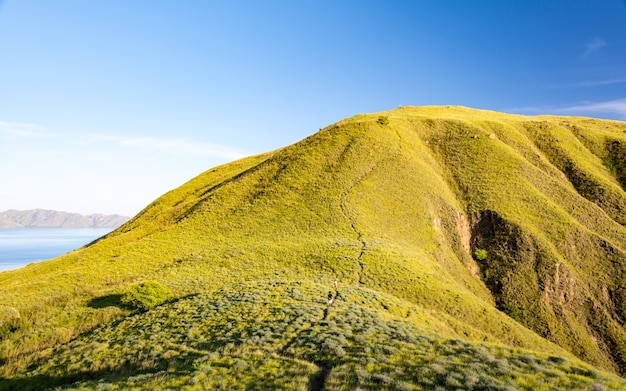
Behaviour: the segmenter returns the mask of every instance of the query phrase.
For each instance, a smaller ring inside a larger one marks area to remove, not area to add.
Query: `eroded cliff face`
[[[517,225],[505,219],[494,211],[486,210],[471,215],[471,247],[474,254],[484,249],[482,259],[477,260],[483,280],[494,296],[498,308],[547,339],[567,348],[582,358],[601,365],[606,365],[623,374],[626,367],[626,335],[623,328],[623,283],[619,276],[623,275],[626,256],[622,250],[585,232],[580,233],[586,240],[550,243],[539,235],[525,231]],[[612,260],[614,267],[601,273],[605,277],[611,275],[610,279],[594,277],[579,271],[573,265],[585,261],[576,255],[590,252],[588,247],[580,249],[590,242],[595,242],[597,255]]]

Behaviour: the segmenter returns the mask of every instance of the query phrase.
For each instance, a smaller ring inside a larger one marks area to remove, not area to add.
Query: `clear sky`
[[[85,213],[114,213],[134,215],[154,199],[213,166],[291,144],[336,121],[358,113],[383,111],[402,105],[459,105],[514,113],[583,115],[626,121],[626,0],[581,0],[373,1],[364,0],[266,1],[0,0],[0,210],[43,208]]]

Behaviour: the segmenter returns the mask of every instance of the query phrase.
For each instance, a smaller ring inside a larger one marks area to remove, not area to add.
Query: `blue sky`
[[[46,208],[85,213],[101,212],[134,215],[157,197],[212,166],[291,144],[336,121],[358,113],[383,111],[402,105],[459,105],[514,113],[582,115],[626,121],[626,0],[434,1],[161,1],[7,0],[0,2],[0,210]]]

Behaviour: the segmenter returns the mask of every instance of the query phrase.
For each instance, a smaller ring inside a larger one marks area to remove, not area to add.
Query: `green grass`
[[[621,322],[626,316],[626,290],[623,284],[626,269],[626,196],[624,190],[626,123],[570,117],[528,117],[454,107],[405,107],[381,113],[358,115],[328,127],[294,145],[211,169],[158,199],[127,224],[93,244],[53,260],[0,274],[0,388],[41,388],[74,384],[75,388],[205,388],[223,387],[304,389],[324,384],[330,389],[441,389],[490,387],[494,389],[623,388],[622,380],[603,371],[626,374],[626,335]],[[173,300],[139,315],[121,302],[124,292],[143,281],[154,281],[172,291]],[[342,294],[322,321],[327,294],[336,278]],[[370,335],[356,323],[359,318],[377,331]],[[189,317],[204,308],[208,319]],[[478,250],[485,250],[487,257],[471,257]],[[376,344],[389,347],[388,351],[376,352]],[[562,357],[565,363],[557,364],[548,357]]]
[[[339,290],[336,301],[329,308],[324,301],[326,287],[310,283],[267,280],[228,285],[209,295],[195,295],[128,317],[120,322],[103,326],[45,354],[19,382],[7,383],[8,389],[18,383],[27,390],[29,386],[71,389],[165,389],[179,388],[193,390],[218,388],[237,389],[310,389],[322,370],[329,389],[432,389],[438,386],[447,389],[458,387],[466,389],[589,389],[594,384],[614,389],[626,386],[626,381],[599,371],[580,361],[497,345],[446,338],[417,326],[415,320],[425,315],[420,307],[362,288],[351,287]],[[414,313],[414,317],[394,313],[400,305]],[[376,308],[380,303],[395,308],[389,311]]]
[[[172,294],[171,290],[162,286],[162,285],[155,281],[147,281],[129,286],[121,296],[120,294],[120,302],[128,307],[140,310],[147,310],[156,306],[164,303],[171,298]]]

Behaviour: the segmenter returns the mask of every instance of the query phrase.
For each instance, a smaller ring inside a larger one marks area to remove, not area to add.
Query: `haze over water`
[[[0,229],[0,272],[25,266],[31,263],[51,259],[83,246],[112,231],[114,228],[10,228],[8,229]]]

